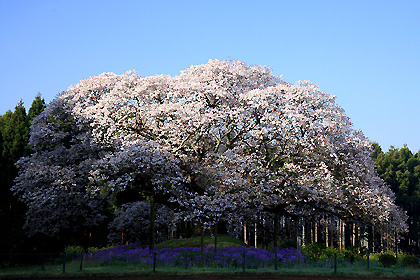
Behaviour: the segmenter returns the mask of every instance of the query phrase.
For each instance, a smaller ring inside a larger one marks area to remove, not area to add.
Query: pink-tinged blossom
[[[385,228],[392,219],[396,231],[406,231],[406,214],[396,206],[394,194],[377,175],[370,154],[370,143],[363,133],[354,129],[343,109],[335,103],[335,97],[319,90],[318,86],[306,80],[291,84],[272,74],[270,69],[264,66],[250,66],[238,61],[210,60],[207,64],[191,66],[176,76],[160,75],[141,78],[131,71],[120,75],[107,73],[81,81],[51,103],[61,103],[79,131],[86,131],[88,138],[55,129],[56,122],[47,122],[33,127],[31,140],[34,147],[57,150],[57,140],[70,137],[99,149],[91,169],[86,169],[84,175],[90,178],[90,189],[92,193],[120,191],[136,184],[139,177],[149,178],[148,182],[155,193],[168,194],[173,205],[178,205],[174,215],[180,219],[193,220],[208,227],[222,220],[232,222],[251,208],[254,214],[260,211],[279,211],[295,215],[324,214],[335,215],[344,219],[359,219]],[[44,115],[53,110],[58,108],[50,104]],[[22,174],[18,182],[25,181]],[[28,180],[27,189],[32,188]],[[41,138],[47,139],[45,144]]]

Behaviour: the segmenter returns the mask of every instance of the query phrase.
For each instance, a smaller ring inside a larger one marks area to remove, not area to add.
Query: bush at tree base
[[[389,254],[381,254],[378,259],[379,261],[383,266],[388,268],[396,264],[397,264],[397,260],[393,255]]]
[[[418,267],[419,265],[419,258],[415,256],[409,255],[405,255],[402,259],[401,264],[402,266],[407,267]]]
[[[335,247],[327,247],[322,243],[316,242],[301,247],[301,250],[305,257],[313,261],[329,261],[334,260],[335,255],[338,261],[343,262],[355,263],[357,261],[361,261],[365,257],[367,253],[367,249],[363,247],[349,247],[344,249],[340,249]]]
[[[309,244],[301,248],[302,252],[308,257],[308,255],[311,260],[319,260],[321,256],[326,248],[325,244],[317,242],[315,242],[310,244]]]

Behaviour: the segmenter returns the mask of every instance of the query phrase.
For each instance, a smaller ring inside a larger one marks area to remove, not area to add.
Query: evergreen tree
[[[29,124],[28,117],[24,105],[21,100],[16,107],[14,112],[9,117],[5,118],[2,132],[3,140],[3,147],[2,156],[13,163],[15,163],[20,157],[28,155],[27,147],[29,134]]]
[[[26,207],[23,203],[19,202],[16,197],[12,195],[10,188],[13,186],[14,180],[17,175],[17,169],[15,164],[22,156],[27,156],[31,153],[31,149],[29,145],[29,135],[30,123],[34,117],[42,112],[45,107],[45,101],[38,92],[33,102],[28,115],[22,101],[19,102],[15,108],[14,113],[10,110],[0,117],[0,222],[2,226],[0,229],[0,253],[12,250],[18,250],[22,249],[25,236],[22,229]]]
[[[419,245],[420,237],[420,216],[417,214],[420,213],[420,157],[419,159],[420,150],[417,154],[413,154],[406,145],[400,149],[391,146],[389,150],[384,154],[377,143],[373,143],[373,150],[372,157],[376,162],[379,176],[386,181],[386,182],[396,194],[396,203],[406,211],[409,216],[409,233],[403,245],[407,249],[409,244],[413,244],[413,240]]]
[[[33,101],[31,106],[28,112],[28,118],[30,123],[31,123],[34,117],[42,113],[46,106],[44,98],[43,99],[41,95],[38,91],[38,93]]]

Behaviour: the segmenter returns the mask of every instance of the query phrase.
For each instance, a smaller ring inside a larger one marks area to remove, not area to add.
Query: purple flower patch
[[[227,268],[238,268],[242,267],[245,259],[245,264],[246,268],[260,268],[273,266],[276,256],[279,265],[289,266],[304,263],[305,259],[301,252],[294,248],[284,249],[276,249],[271,252],[267,250],[250,247],[230,247],[218,248],[215,252],[213,247],[209,246],[205,247],[202,254],[200,247],[183,247],[172,249],[162,249],[151,251],[147,248],[139,248],[130,244],[118,246],[108,249],[94,252],[89,254],[89,261],[97,262],[101,265],[123,264],[138,265],[145,264],[149,265],[153,264],[154,255],[156,252],[156,265],[160,266],[187,267],[193,267],[203,265],[208,267]]]

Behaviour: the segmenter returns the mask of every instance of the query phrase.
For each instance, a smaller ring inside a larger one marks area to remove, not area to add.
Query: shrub
[[[317,243],[312,243],[302,247],[301,250],[304,255],[312,260],[319,260],[323,252],[326,248],[325,244],[315,242]]]
[[[419,258],[415,256],[410,255],[406,255],[402,258],[401,263],[401,265],[405,267],[418,267],[419,263]]]
[[[344,252],[344,260],[345,260],[351,263],[354,263],[356,259],[357,255],[353,251],[349,250],[343,250]]]
[[[362,247],[349,247],[345,249],[343,249],[341,250],[345,261],[347,261],[351,263],[354,263],[355,261],[359,261],[363,259],[363,256],[366,256],[367,250],[366,248]]]
[[[343,258],[343,253],[340,249],[333,247],[327,247],[322,253],[320,259],[320,260],[325,261],[329,261],[334,260],[336,254],[337,257],[337,260],[341,260],[345,258]]]
[[[69,261],[79,256],[84,252],[83,247],[79,246],[67,246],[65,249],[66,257],[66,261]]]
[[[396,264],[397,262],[397,260],[393,255],[389,254],[381,254],[378,259],[381,264],[385,267],[391,267],[391,266]]]
[[[297,241],[295,240],[281,240],[278,245],[278,248],[283,249],[296,248],[297,246]]]
[[[89,247],[87,248],[86,253],[90,253],[102,250],[111,249],[114,247],[116,246],[114,246],[110,245],[112,246],[102,247]]]

